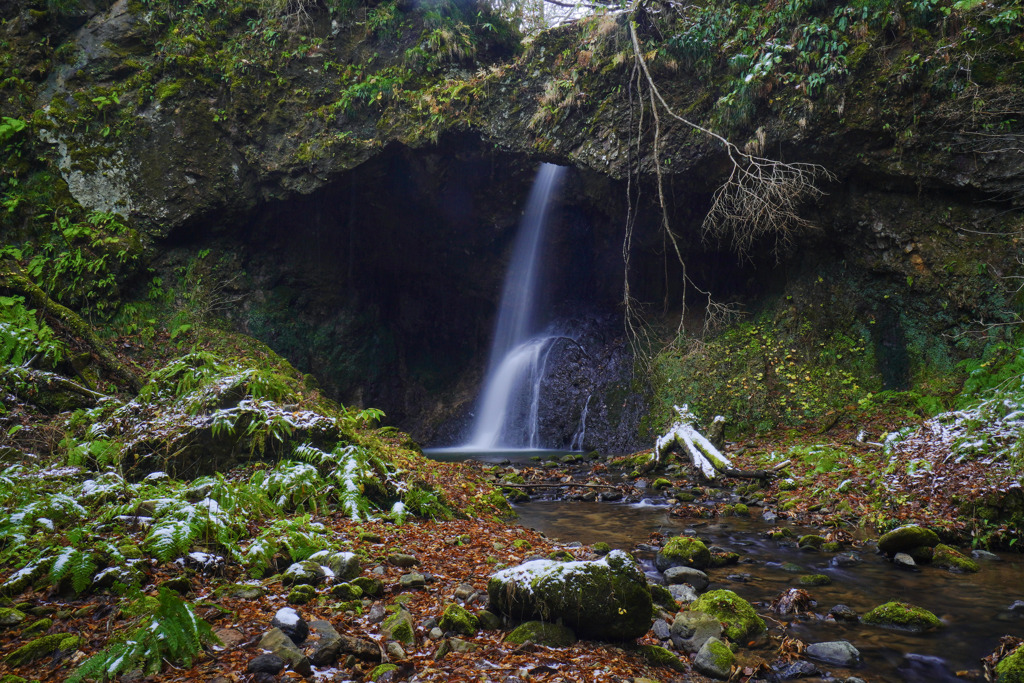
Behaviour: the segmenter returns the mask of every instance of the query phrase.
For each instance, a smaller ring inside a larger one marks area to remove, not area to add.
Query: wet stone
[[[779,680],[791,680],[818,675],[820,671],[814,664],[808,661],[801,660],[782,664],[774,668]]]
[[[418,588],[426,586],[426,578],[423,574],[412,572],[411,573],[403,575],[399,578],[399,583],[402,588]]]
[[[673,598],[678,602],[684,604],[688,604],[697,600],[699,596],[698,595],[694,588],[687,584],[675,584],[667,587]]]
[[[908,553],[898,552],[893,556],[893,563],[896,568],[911,571],[918,571],[914,560]]]
[[[262,654],[249,661],[246,668],[246,672],[252,674],[262,673],[276,675],[282,671],[284,667],[284,662],[281,657],[274,654]]]
[[[854,622],[859,620],[857,612],[850,607],[844,604],[837,604],[830,609],[829,614],[831,616],[838,621],[847,621]]]
[[[665,582],[669,584],[689,584],[698,592],[705,590],[708,586],[710,581],[708,575],[702,571],[691,567],[680,566],[670,568],[664,571],[664,576]]]
[[[863,561],[859,554],[852,552],[847,553],[841,553],[836,555],[830,560],[830,564],[835,567],[844,568],[856,566],[862,563]]]
[[[664,619],[659,619],[654,622],[651,630],[654,636],[660,640],[666,640],[670,638],[671,633],[669,624]]]
[[[860,652],[850,643],[846,641],[831,641],[809,644],[806,649],[806,655],[811,658],[825,663],[846,668],[857,666],[861,660]]]

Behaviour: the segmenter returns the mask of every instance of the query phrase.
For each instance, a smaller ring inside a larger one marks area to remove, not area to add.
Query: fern
[[[80,550],[76,548],[66,548],[52,563],[49,573],[50,583],[56,587],[66,578],[70,577],[73,590],[76,594],[81,593],[89,586],[98,566],[94,556],[91,552]]]
[[[146,620],[124,641],[114,643],[84,662],[69,679],[69,683],[77,683],[89,680],[111,680],[119,675],[135,669],[142,669],[145,674],[151,675],[159,673],[165,659],[176,666],[189,667],[204,645],[218,642],[209,624],[197,616],[191,606],[186,603],[174,592],[161,587],[156,612],[150,619]]]
[[[159,501],[154,515],[158,518],[143,541],[143,547],[161,561],[165,562],[188,553],[194,543],[199,539],[227,548],[231,547],[238,539],[237,531],[216,501],[207,498],[195,504],[176,499],[164,499]]]
[[[307,514],[296,518],[278,520],[261,532],[246,549],[242,561],[249,569],[250,575],[257,578],[263,575],[274,556],[280,552],[286,553],[293,562],[305,560],[316,552],[328,548],[330,544],[326,534],[326,529],[321,523],[313,522]]]
[[[8,297],[0,296],[0,364],[22,365],[39,354],[50,362],[59,362],[66,354],[67,348],[55,335],[52,329],[37,320],[37,311],[25,308],[23,297]]]
[[[276,506],[283,509],[295,510],[307,504],[315,510],[323,503],[320,496],[326,493],[327,485],[316,467],[305,463],[283,460],[266,477],[266,493]]]

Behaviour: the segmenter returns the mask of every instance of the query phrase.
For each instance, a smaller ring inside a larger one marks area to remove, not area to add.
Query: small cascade
[[[551,164],[543,164],[539,170],[528,200],[515,242],[511,261],[505,278],[488,370],[475,417],[472,436],[465,449],[492,450],[498,448],[539,448],[539,413],[540,387],[553,336],[538,333],[535,306],[540,283],[542,243],[550,205],[565,169]]]
[[[587,398],[582,411],[578,428],[570,444],[570,450],[583,450],[583,446],[586,430],[586,422],[588,414],[589,406],[592,397],[591,393]]]

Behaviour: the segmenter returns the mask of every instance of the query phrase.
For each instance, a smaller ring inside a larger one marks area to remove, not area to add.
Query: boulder
[[[469,612],[462,606],[453,603],[446,606],[438,625],[444,632],[453,632],[460,635],[471,636],[475,634],[479,627],[478,618]]]
[[[922,546],[933,547],[939,544],[939,539],[936,533],[929,529],[915,525],[906,525],[893,530],[885,534],[879,539],[878,546],[879,550],[891,556],[898,552],[907,552]]]
[[[627,640],[642,636],[649,630],[652,619],[652,600],[643,572],[632,557],[620,550],[614,550],[600,560],[592,561],[555,562],[548,560],[537,560],[498,572],[489,579],[488,588],[491,609],[517,619],[540,619],[553,622],[560,619],[578,634],[595,639],[612,640]]]
[[[351,581],[352,585],[360,588],[365,596],[374,597],[379,597],[383,595],[384,589],[383,581],[377,578],[367,577],[358,577]]]
[[[663,548],[656,554],[655,563],[658,570],[663,572],[671,567],[686,566],[701,569],[707,568],[711,563],[711,553],[703,542],[696,538],[684,536],[676,536],[669,539]]]
[[[676,584],[668,586],[668,590],[674,600],[681,604],[689,604],[695,601],[699,597],[697,592],[693,587],[688,584]]]
[[[1024,645],[1017,647],[1014,651],[1004,658],[997,664],[995,669],[997,677],[996,683],[1024,683]]]
[[[336,581],[347,581],[358,577],[362,571],[359,558],[354,552],[332,552],[324,550],[311,555],[309,560],[328,568],[334,575]]]
[[[686,611],[678,614],[670,627],[670,636],[676,646],[691,654],[697,653],[709,638],[717,638],[723,634],[723,624],[717,619],[703,612]]]
[[[690,585],[698,592],[704,591],[708,586],[710,582],[708,575],[698,569],[686,566],[671,567],[664,572],[665,581],[669,584],[681,584],[685,583]]]
[[[653,665],[658,666],[666,667],[678,672],[685,672],[686,668],[675,654],[663,647],[655,645],[641,645],[638,649],[639,653],[643,656],[646,661]]]
[[[388,617],[382,624],[382,631],[386,639],[399,641],[412,646],[415,642],[415,632],[411,616],[408,612],[403,609]]]
[[[323,568],[317,561],[307,560],[306,561],[294,563],[288,567],[282,575],[281,579],[282,585],[286,586],[299,585],[307,585],[316,586],[325,581],[326,577],[326,573]]]
[[[272,620],[272,627],[279,630],[292,640],[297,645],[303,643],[308,636],[309,632],[308,625],[294,608],[284,608],[279,609]]]
[[[294,605],[305,605],[316,597],[316,590],[312,585],[306,584],[298,584],[289,593],[286,599],[286,603]]]
[[[274,628],[265,634],[260,640],[259,647],[277,656],[291,669],[302,676],[308,677],[312,675],[312,669],[309,660],[296,645],[291,638],[279,628]]]
[[[749,640],[758,638],[767,633],[767,625],[748,602],[731,591],[722,589],[709,592],[701,596],[690,607],[691,611],[698,611],[706,613],[722,622],[725,626],[724,633],[732,642],[743,643]]]
[[[845,621],[854,622],[859,621],[858,613],[852,608],[844,604],[838,604],[829,609],[829,614],[835,621]]]
[[[252,674],[264,673],[276,676],[284,669],[284,661],[278,656],[274,654],[261,654],[249,661],[246,668],[246,672]]]
[[[717,638],[710,638],[702,646],[693,659],[693,665],[696,670],[708,676],[721,679],[728,679],[731,674],[732,667],[735,661],[735,656],[728,646]]]
[[[377,644],[369,640],[340,634],[338,647],[339,653],[349,654],[359,659],[370,661],[381,661],[381,656],[380,649]]]
[[[341,636],[329,622],[322,620],[312,620],[308,625],[312,633],[318,637],[312,653],[309,658],[312,664],[319,667],[330,666],[338,660],[341,652]]]
[[[426,586],[426,578],[423,574],[416,572],[412,572],[402,575],[399,579],[399,584],[403,589],[414,588],[420,588]]]
[[[979,567],[977,563],[951,547],[943,544],[938,544],[934,549],[933,564],[938,567],[944,568],[954,572],[963,573],[971,573],[979,571]]]
[[[930,611],[904,603],[894,601],[877,606],[862,617],[863,623],[889,628],[914,632],[919,632],[942,627],[943,623]]]
[[[809,644],[804,652],[808,657],[824,663],[845,668],[851,668],[860,664],[861,660],[860,652],[850,643],[846,641],[831,641]]]
[[[363,595],[362,589],[357,585],[350,583],[341,583],[331,588],[330,592],[331,596],[343,601],[348,601],[360,599]]]

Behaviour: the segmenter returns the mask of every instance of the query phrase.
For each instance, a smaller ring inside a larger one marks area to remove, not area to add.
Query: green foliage
[[[165,660],[176,666],[189,667],[204,645],[218,642],[209,624],[197,616],[192,607],[183,601],[175,592],[161,587],[155,614],[144,620],[136,630],[125,640],[110,644],[103,650],[85,661],[68,680],[73,683],[91,680],[110,680],[133,669],[142,669],[146,675],[159,674]]]
[[[308,515],[276,520],[257,535],[247,547],[242,557],[242,562],[249,570],[250,575],[257,578],[262,577],[276,554],[284,553],[294,562],[303,561],[319,551],[328,548],[329,544],[325,529],[322,524],[311,521]]]
[[[11,140],[15,138],[15,136],[26,128],[27,124],[24,120],[4,116],[0,118],[0,151]]]
[[[54,333],[50,327],[40,320],[37,311],[25,308],[23,297],[10,297],[0,296],[0,364],[21,365],[38,356],[50,364],[58,363],[66,354],[66,346]]]
[[[89,586],[93,576],[97,569],[98,565],[93,553],[70,547],[65,549],[54,560],[49,572],[50,582],[55,586],[68,578],[75,593],[82,593]]]

